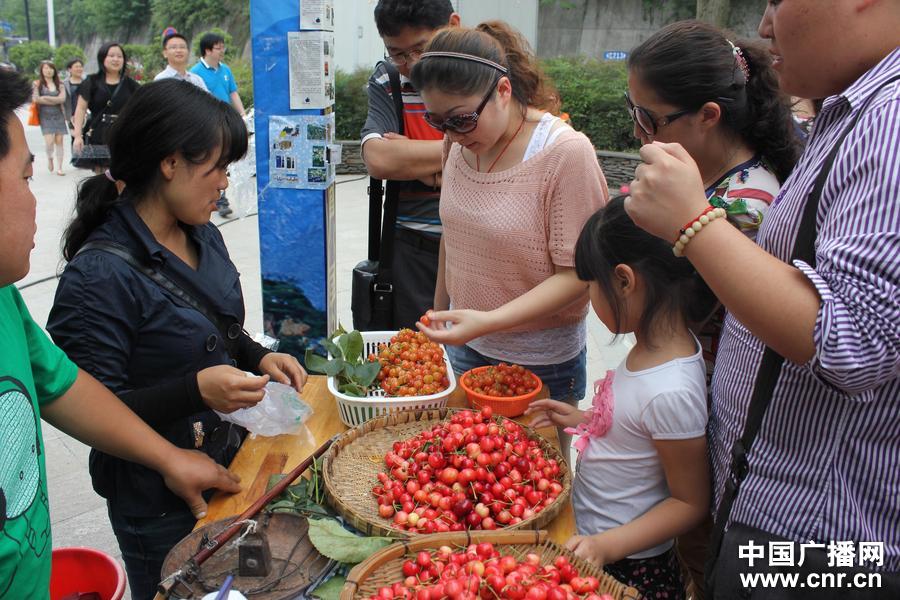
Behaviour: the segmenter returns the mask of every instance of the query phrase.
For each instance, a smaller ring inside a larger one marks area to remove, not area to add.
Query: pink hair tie
[[[750,78],[750,70],[749,65],[740,47],[736,46],[732,41],[725,40],[730,44],[734,58],[745,77],[745,82],[748,82]]]
[[[106,169],[104,173],[105,177],[111,182],[116,183],[117,180],[112,175],[109,169]]]

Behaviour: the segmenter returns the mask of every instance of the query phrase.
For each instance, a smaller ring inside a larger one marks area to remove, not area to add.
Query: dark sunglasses
[[[655,119],[648,110],[640,106],[634,104],[626,91],[625,96],[626,106],[634,122],[643,132],[647,136],[652,137],[657,134],[659,128],[667,125],[683,116],[697,111],[689,109],[680,111]]]
[[[470,133],[476,129],[479,116],[494,93],[499,80],[499,76],[493,83],[481,102],[474,112],[470,113],[456,115],[443,119],[427,111],[424,114],[424,119],[428,125],[442,132],[450,131],[460,134]]]

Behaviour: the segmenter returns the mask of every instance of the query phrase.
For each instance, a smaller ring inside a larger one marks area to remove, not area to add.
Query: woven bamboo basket
[[[377,474],[385,469],[384,457],[395,441],[410,438],[448,417],[456,409],[446,408],[439,409],[404,411],[375,418],[346,432],[335,441],[324,456],[323,467],[326,497],[335,510],[353,526],[364,534],[404,538],[419,534],[393,528],[390,520],[379,516],[377,503],[371,492],[372,487],[378,483]],[[564,490],[552,504],[530,518],[502,529],[541,529],[557,517],[569,500],[572,483],[572,476],[566,461],[555,447],[527,426],[522,426],[528,438],[538,440],[545,456],[557,460],[560,467],[560,482]],[[494,416],[496,422],[502,422],[506,417]]]
[[[368,597],[376,593],[379,588],[404,579],[401,568],[403,562],[423,550],[435,550],[444,544],[454,548],[467,546],[471,543],[490,542],[500,547],[501,553],[512,555],[521,561],[529,551],[541,555],[541,565],[550,564],[559,555],[566,555],[582,576],[594,576],[601,582],[597,594],[609,593],[615,600],[638,600],[642,597],[635,588],[624,585],[601,569],[576,557],[569,551],[549,540],[546,531],[472,531],[464,532],[424,535],[386,547],[356,566],[349,574],[340,596],[340,600],[351,600]]]

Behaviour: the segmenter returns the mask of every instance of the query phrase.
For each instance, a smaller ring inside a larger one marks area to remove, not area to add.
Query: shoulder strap
[[[748,456],[757,435],[761,428],[762,422],[775,390],[785,359],[767,345],[757,374],[744,428],[740,439],[735,442],[731,451],[732,460],[729,474],[716,516],[710,543],[710,555],[712,562],[717,559],[733,505],[741,484],[750,472]],[[806,202],[791,256],[791,262],[800,259],[812,267],[816,267],[815,240],[817,234],[816,217],[823,189],[842,145],[849,133],[853,130],[877,92],[873,92],[835,142],[821,168]],[[897,80],[899,76],[886,81],[881,87]]]
[[[237,357],[237,341],[243,332],[241,324],[236,321],[229,321],[213,311],[169,277],[138,259],[128,248],[114,242],[104,241],[92,241],[84,244],[77,252],[76,256],[90,250],[100,250],[121,258],[134,270],[141,273],[174,296],[186,306],[195,310],[203,315],[216,327],[229,354],[233,358]]]
[[[394,231],[397,215],[401,182],[389,180],[386,185],[386,191],[384,205],[384,216],[381,231],[379,255],[379,268],[376,278],[376,285],[383,286],[390,286],[393,280],[391,268],[393,260],[394,240]],[[397,116],[399,133],[404,134],[404,117],[401,82],[398,70],[386,60],[385,65],[389,78],[392,96]]]

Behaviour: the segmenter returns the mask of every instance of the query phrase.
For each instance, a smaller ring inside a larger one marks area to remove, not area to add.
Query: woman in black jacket
[[[171,79],[148,84],[137,91],[110,131],[111,169],[84,181],[79,190],[75,218],[64,235],[64,256],[69,262],[61,278],[47,327],[54,339],[78,365],[103,382],[150,425],[179,447],[199,449],[226,466],[239,446],[245,431],[220,420],[212,409],[225,413],[260,402],[269,378],[301,388],[307,375],[295,358],[266,350],[243,333],[244,308],[239,277],[217,228],[208,222],[218,199],[227,186],[226,167],[247,152],[247,131],[237,112],[189,83]],[[194,527],[195,521],[186,504],[166,489],[158,473],[95,451],[91,454],[90,469],[95,490],[107,499],[111,523],[120,545],[134,599],[153,598],[165,553]],[[262,376],[246,376],[245,370]]]

